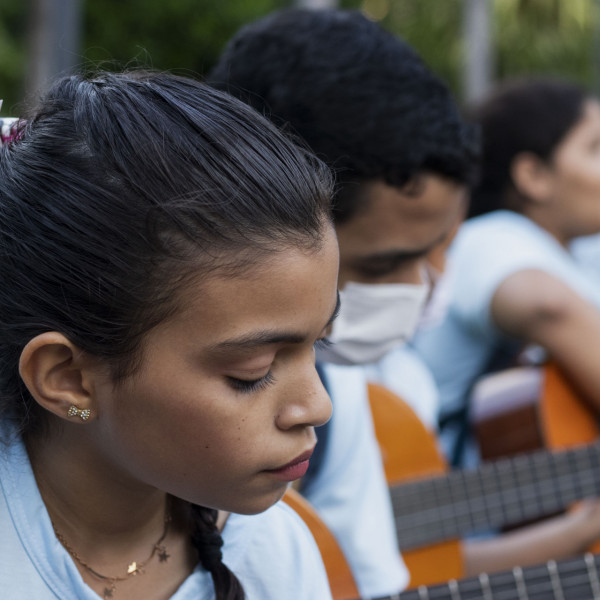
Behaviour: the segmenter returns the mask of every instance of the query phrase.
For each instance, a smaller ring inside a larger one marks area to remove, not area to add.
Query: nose
[[[332,404],[314,364],[311,360],[290,386],[281,403],[280,409],[276,418],[278,429],[287,430],[298,427],[317,426],[323,425],[330,419],[332,412]]]

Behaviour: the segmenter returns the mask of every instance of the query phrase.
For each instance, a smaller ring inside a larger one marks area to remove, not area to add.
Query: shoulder
[[[547,232],[525,217],[508,211],[499,211],[466,222],[451,249],[452,274],[451,308],[461,319],[478,324],[485,329],[490,325],[490,306],[496,293],[504,282],[511,277],[526,272],[538,271],[547,274],[542,280],[557,278],[569,280],[574,278],[574,263],[567,251]]]
[[[499,285],[492,299],[491,310],[493,318],[497,325],[507,332],[518,336],[545,324],[553,325],[568,318],[572,315],[581,313],[589,303],[567,283],[554,275],[544,271],[532,269],[533,270],[523,270],[508,277]]]
[[[279,600],[283,598],[291,600],[330,600],[329,586],[320,554],[313,537],[307,527],[301,519],[292,509],[282,502],[278,502],[266,511],[256,515],[230,515],[223,532],[224,544],[224,560],[239,578],[246,592],[248,600]]]
[[[495,212],[469,220],[462,225],[449,251],[453,261],[469,262],[476,265],[485,263],[491,268],[500,268],[505,265],[529,264],[532,260],[548,263],[552,255],[567,255],[554,238],[537,224],[522,215],[508,211],[495,211]]]

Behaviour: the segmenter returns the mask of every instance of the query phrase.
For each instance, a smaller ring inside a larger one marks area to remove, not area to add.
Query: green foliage
[[[156,1],[142,0],[88,0],[86,7],[84,58],[94,66],[101,61],[112,61],[116,66],[125,65],[134,60],[146,66],[162,69],[174,69],[202,75],[213,65],[226,42],[240,26],[287,4],[282,0],[182,0]]]
[[[500,79],[509,76],[538,74],[559,75],[573,79],[589,86],[593,86],[593,32],[594,0],[570,0],[566,3],[562,0],[502,0],[494,5],[495,36],[497,59],[496,63],[497,75]]]
[[[226,42],[240,26],[272,11],[292,4],[294,0],[82,0],[84,4],[83,40],[80,61],[83,68],[120,68],[133,64],[203,76],[213,65]],[[493,39],[497,78],[538,73],[556,74],[569,77],[598,89],[597,73],[600,47],[599,35],[600,0],[493,0]],[[462,35],[462,0],[340,0],[341,7],[362,9],[389,30],[402,36],[422,55],[427,64],[445,80],[457,95],[461,96],[461,63],[464,49]],[[29,10],[34,0],[0,0],[0,97],[5,99],[3,114],[7,115],[23,95],[26,64],[26,37]]]
[[[460,89],[460,66],[462,47],[461,32],[461,0],[374,0],[382,6],[387,3],[387,10],[381,24],[392,32],[398,34],[417,50],[429,67],[448,83],[457,94]],[[373,1],[364,3],[368,9]]]
[[[91,70],[97,68],[118,69],[132,65],[171,70],[192,75],[204,75],[214,63],[227,40],[244,24],[289,4],[287,0],[84,0],[83,42],[79,62],[83,70]],[[26,34],[32,1],[0,0],[0,98],[4,97],[5,103],[1,114],[8,115],[23,96],[26,64]]]
[[[13,112],[14,105],[21,99],[23,92],[25,67],[26,17],[25,4],[8,0],[0,0],[0,99],[4,99],[3,108],[1,114],[7,116]]]
[[[518,75],[547,74],[567,77],[588,86],[597,88],[596,75],[599,57],[594,58],[594,45],[599,43],[594,36],[594,22],[598,26],[600,0],[493,0],[493,50],[495,57],[495,78],[500,79]],[[407,40],[423,57],[430,67],[448,83],[457,96],[461,97],[461,64],[464,50],[463,29],[463,2],[459,0],[363,0],[362,7],[380,19],[383,26]]]

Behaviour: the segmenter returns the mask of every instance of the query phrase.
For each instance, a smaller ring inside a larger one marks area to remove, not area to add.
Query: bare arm
[[[469,540],[462,543],[463,561],[466,576],[476,575],[480,573],[511,569],[515,566],[524,566],[542,563],[550,559],[559,560],[584,553],[594,541],[600,538],[600,501],[590,500],[581,503],[577,509],[534,525],[527,526],[506,534],[483,540]]]
[[[491,305],[492,318],[497,327],[504,332],[529,343],[537,344],[545,348],[553,359],[558,363],[582,395],[600,413],[600,311],[577,294],[563,282],[550,274],[537,270],[524,270],[512,275],[502,282],[494,294]]]

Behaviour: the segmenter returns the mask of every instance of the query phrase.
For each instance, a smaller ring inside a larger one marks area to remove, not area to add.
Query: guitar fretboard
[[[599,561],[598,555],[587,554],[582,557],[559,562],[550,561],[544,565],[524,568],[517,568],[509,571],[469,578],[427,588],[423,587],[404,592],[398,595],[399,600],[600,600],[600,577],[598,569]]]
[[[422,586],[396,595],[362,600],[600,600],[600,590],[599,555],[587,554],[582,557],[558,562],[550,561],[544,565],[522,568],[517,567],[509,571],[452,581],[444,584],[427,587]]]
[[[459,538],[468,533],[505,526],[556,513],[577,500],[600,495],[600,444],[593,444],[559,452],[539,451],[487,463],[475,470],[455,470],[446,475],[404,484],[391,489],[392,502],[397,530],[401,548],[409,550],[443,540]]]

